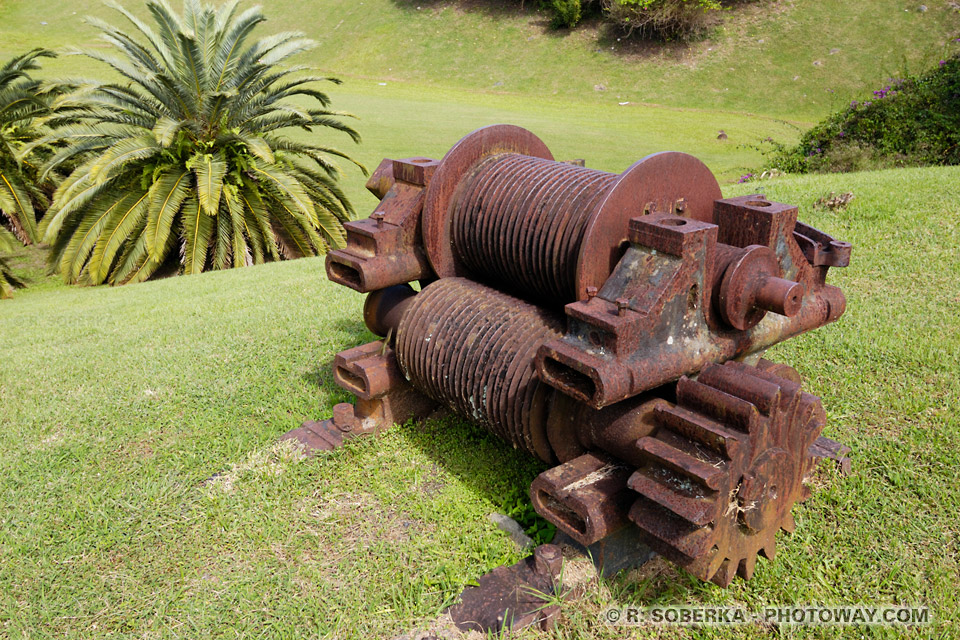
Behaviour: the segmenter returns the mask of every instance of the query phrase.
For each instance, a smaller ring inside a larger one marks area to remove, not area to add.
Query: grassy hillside
[[[350,79],[454,88],[471,92],[548,96],[599,104],[613,104],[624,101],[670,106],[753,112],[810,122],[818,119],[865,88],[872,88],[900,70],[938,60],[950,39],[960,36],[960,14],[942,0],[929,0],[927,12],[919,12],[920,2],[897,0],[838,2],[830,0],[764,0],[729,13],[725,24],[703,43],[662,47],[617,40],[616,34],[590,24],[569,33],[548,30],[548,15],[537,12],[535,0],[409,0],[317,1],[263,0],[271,29],[302,29],[322,44],[312,55],[312,63]],[[0,5],[0,22],[3,26],[0,53],[6,55],[35,45],[60,46],[91,41],[93,32],[78,24],[83,15],[109,15],[98,0],[5,0]],[[78,63],[63,62],[62,70],[79,71]]]
[[[905,67],[916,67],[939,58],[960,32],[960,14],[939,1],[924,14],[898,0],[872,0],[868,3],[842,3],[819,0],[766,1],[734,12],[710,40],[686,48],[676,44],[662,47],[622,42],[591,24],[570,33],[550,31],[534,2],[470,0],[459,2],[372,0],[361,2],[267,0],[263,3],[270,19],[263,32],[301,28],[321,45],[301,60],[343,77],[346,85],[333,89],[334,106],[357,113],[364,144],[357,155],[372,167],[384,156],[439,155],[464,134],[485,123],[510,122],[534,128],[561,157],[586,157],[589,166],[618,172],[647,153],[671,149],[696,153],[727,183],[763,164],[762,156],[751,147],[767,136],[791,143],[806,126]],[[81,19],[89,15],[118,20],[97,0],[66,3],[49,0],[4,0],[0,5],[0,55],[6,57],[30,47],[102,46]],[[87,76],[101,72],[83,58],[71,56],[47,63],[49,74]],[[374,203],[362,190],[362,175],[350,173],[347,186],[362,213]],[[720,128],[730,136],[724,144],[715,140]]]
[[[336,351],[371,339],[360,320],[361,296],[325,282],[320,258],[114,288],[35,287],[0,305],[3,350],[0,380],[0,637],[232,637],[237,635],[387,638],[426,623],[456,596],[464,582],[519,554],[484,516],[514,507],[540,467],[484,433],[456,421],[396,428],[381,438],[355,442],[340,452],[299,463],[272,442],[306,416],[322,417],[347,396],[332,383],[329,363]],[[563,638],[623,637],[598,619],[607,605],[697,602],[754,606],[796,603],[922,603],[932,607],[944,634],[957,607],[957,469],[960,446],[960,277],[959,168],[944,168],[782,179],[728,189],[729,195],[764,190],[770,198],[801,204],[804,219],[855,244],[854,262],[830,277],[848,293],[849,311],[838,323],[777,348],[773,357],[798,367],[829,410],[826,434],[854,447],[856,475],[845,479],[824,471],[819,493],[798,509],[799,531],[783,538],[776,563],[760,562],[755,580],[724,590],[684,577],[664,562],[589,588],[583,599],[565,606]],[[844,213],[819,212],[810,206],[821,194],[851,189],[857,197]],[[716,633],[725,637],[759,637],[761,628],[748,627]],[[795,629],[794,637],[820,637],[825,630]]]

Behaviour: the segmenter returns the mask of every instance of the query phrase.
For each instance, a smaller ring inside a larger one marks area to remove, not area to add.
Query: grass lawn
[[[0,638],[215,638],[252,637],[391,638],[429,625],[471,579],[522,555],[486,514],[528,509],[527,486],[543,467],[470,425],[454,419],[398,426],[378,438],[354,441],[340,451],[303,461],[275,441],[305,418],[323,418],[348,395],[333,384],[330,365],[335,352],[372,340],[361,320],[362,296],[325,281],[322,257],[117,288],[69,288],[43,275],[41,254],[26,249],[13,258],[32,283],[0,306]],[[559,159],[585,157],[589,166],[618,172],[653,150],[675,149],[701,156],[724,182],[727,196],[756,192],[801,206],[801,219],[855,245],[851,267],[830,274],[848,295],[848,313],[837,323],[778,347],[768,357],[796,366],[829,411],[825,435],[854,447],[854,476],[821,471],[815,496],[797,509],[797,533],[782,536],[776,563],[760,562],[754,579],[725,590],[694,580],[659,559],[639,571],[591,584],[582,597],[563,606],[563,624],[554,634],[528,637],[621,638],[627,633],[599,620],[606,606],[696,603],[760,606],[799,604],[922,604],[932,608],[936,626],[914,630],[915,638],[959,636],[960,505],[960,167],[782,178],[736,186],[735,178],[763,162],[750,145],[769,135],[786,142],[836,104],[907,66],[938,56],[948,36],[960,34],[960,14],[935,1],[926,14],[893,0],[850,3],[781,0],[764,17],[751,9],[736,14],[705,43],[655,52],[627,48],[591,25],[570,35],[547,32],[533,5],[496,12],[483,0],[467,2],[465,11],[435,0],[375,0],[301,3],[268,0],[269,28],[301,28],[323,42],[312,62],[349,80],[334,92],[335,106],[358,113],[364,142],[356,155],[372,169],[383,156],[441,155],[461,136],[479,125],[511,121],[541,135]],[[109,13],[93,1],[0,0],[0,54],[5,57],[34,45],[84,44],[93,31],[76,23],[79,15]],[[640,637],[761,637],[769,629],[639,630]],[[345,185],[362,216],[374,203],[355,170]],[[857,196],[845,211],[815,210],[817,198],[845,190]],[[842,637],[844,628],[781,628],[788,637]],[[86,75],[91,70],[71,56],[52,63],[51,72]],[[858,636],[895,637],[893,629],[857,628]]]
[[[894,0],[843,2],[836,0],[762,0],[733,11],[707,41],[690,45],[650,46],[617,39],[618,35],[590,22],[572,32],[549,30],[547,13],[537,11],[537,0],[260,0],[269,19],[266,30],[301,29],[321,45],[304,59],[324,70],[349,79],[456,89],[474,93],[556,96],[569,101],[611,105],[627,101],[675,107],[759,113],[805,122],[817,121],[834,108],[886,84],[888,77],[936,63],[960,33],[960,14],[945,0],[929,0],[927,12],[918,11],[921,2]],[[121,22],[99,0],[3,0],[0,4],[0,54],[7,56],[38,44],[53,47],[96,43],[94,30],[78,23],[86,14]],[[67,73],[90,73],[82,61],[73,57],[50,67]],[[127,7],[136,8],[140,0],[126,1]]]
[[[332,383],[328,362],[337,351],[371,339],[360,321],[361,296],[325,282],[320,258],[117,288],[65,288],[51,281],[21,292],[0,306],[3,351],[0,379],[0,635],[18,637],[214,637],[255,636],[390,637],[430,620],[455,597],[465,582],[519,555],[485,515],[516,507],[540,466],[467,424],[449,421],[397,427],[381,438],[356,441],[338,452],[300,463],[272,442],[306,416],[322,417],[347,396]],[[936,612],[939,633],[956,631],[960,490],[956,481],[960,428],[960,256],[960,168],[944,168],[782,179],[728,188],[729,195],[763,190],[769,197],[802,205],[803,219],[856,244],[852,267],[831,272],[850,300],[841,322],[777,348],[773,357],[798,367],[831,416],[825,434],[853,446],[856,473],[850,478],[821,473],[819,493],[798,509],[799,531],[783,538],[776,563],[761,563],[753,581],[722,590],[680,574],[664,562],[590,587],[582,600],[565,605],[562,638],[620,637],[598,620],[606,605],[702,602],[747,605],[872,602],[927,604]],[[811,205],[821,194],[851,189],[857,197],[843,213],[815,211]],[[763,629],[747,627],[715,634],[756,637]],[[796,637],[831,635],[830,629],[796,629]]]

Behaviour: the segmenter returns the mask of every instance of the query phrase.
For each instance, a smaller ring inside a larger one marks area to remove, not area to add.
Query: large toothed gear
[[[683,377],[677,385],[677,406],[657,408],[658,431],[637,441],[646,461],[630,478],[628,485],[641,496],[633,505],[628,516],[642,530],[651,547],[700,578],[727,587],[737,574],[746,580],[752,576],[758,554],[773,560],[778,530],[792,531],[795,525],[791,512],[793,505],[810,494],[804,483],[815,462],[808,451],[825,424],[825,414],[819,399],[801,390],[799,383],[775,372],[735,362],[705,367],[696,380]]]

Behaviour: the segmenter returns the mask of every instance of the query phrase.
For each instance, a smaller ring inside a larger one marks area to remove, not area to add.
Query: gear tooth
[[[819,399],[803,392],[797,382],[739,363],[706,366],[696,381],[684,377],[677,383],[676,406],[656,408],[655,418],[659,427],[654,436],[636,441],[645,461],[631,477],[627,486],[641,494],[628,515],[649,540],[651,547],[702,579],[727,587],[737,574],[748,580],[754,575],[758,554],[773,560],[776,554],[776,533],[781,530],[793,531],[797,524],[791,512],[794,503],[811,495],[804,482],[815,462],[809,448],[823,425],[824,414]]]
[[[776,554],[776,542],[772,536],[764,545],[760,550],[760,554],[764,557],[771,562],[775,560]]]
[[[725,560],[724,556],[719,551],[715,546],[705,574],[704,579],[709,580],[718,572]]]
[[[757,407],[745,400],[700,382],[682,378],[677,384],[677,394],[678,404],[693,411],[704,414],[710,418],[743,432],[748,433],[752,432],[759,421],[760,415]]]
[[[710,581],[719,586],[724,588],[728,587],[737,573],[737,570],[739,563],[729,559],[725,559],[718,570],[710,579]]]
[[[628,514],[629,518],[645,535],[651,547],[660,554],[683,566],[687,566],[691,561],[702,557],[714,547],[715,530],[711,527],[694,525],[660,505],[644,497],[639,497],[632,506]]]
[[[659,437],[652,437],[648,436],[637,440],[637,446],[643,455],[665,467],[679,473],[713,491],[720,488],[722,480],[728,475],[721,460],[716,466],[674,446]],[[675,441],[680,438],[670,438]]]
[[[789,512],[785,514],[781,523],[781,529],[789,533],[793,533],[796,528],[796,523],[792,513]]]
[[[802,423],[801,432],[797,446],[804,446],[808,449],[820,435],[826,424],[826,413],[819,398],[810,394],[802,393],[798,402],[797,414]]]
[[[741,399],[753,405],[762,413],[769,416],[780,408],[781,404],[788,404],[790,396],[799,392],[799,386],[741,363],[729,362],[722,366],[714,365],[703,368],[698,378],[699,382],[730,395]],[[792,394],[784,386],[793,387]]]
[[[704,445],[713,451],[730,459],[737,457],[741,446],[742,433],[728,429],[715,421],[695,412],[680,406],[669,408],[658,407],[655,411],[656,420],[662,425],[689,439]]]
[[[694,525],[703,526],[710,523],[716,518],[718,493],[697,484],[668,468],[654,464],[638,470],[631,475],[628,481],[628,487],[642,496],[666,509]]]
[[[788,365],[777,363],[761,358],[758,362],[757,367],[760,371],[786,379],[798,385],[802,383],[802,377],[796,370]]]
[[[754,573],[757,558],[755,554],[750,554],[740,561],[737,573],[739,576],[745,580],[750,580]]]

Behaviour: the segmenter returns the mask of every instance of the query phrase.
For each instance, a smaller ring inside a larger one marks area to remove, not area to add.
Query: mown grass
[[[323,417],[347,395],[332,384],[328,363],[336,351],[371,339],[360,320],[361,297],[325,281],[320,258],[118,288],[65,288],[54,283],[28,289],[0,307],[0,635],[8,637],[391,637],[428,624],[468,581],[519,554],[484,516],[514,507],[540,466],[482,432],[455,420],[397,427],[379,438],[356,441],[341,451],[300,463],[272,443],[304,417]],[[916,603],[931,606],[939,623],[914,635],[948,637],[956,632],[960,491],[956,482],[960,385],[960,257],[960,169],[945,168],[779,179],[729,188],[729,195],[763,190],[770,198],[801,204],[804,219],[856,245],[852,267],[831,273],[850,299],[847,313],[838,323],[774,349],[772,357],[798,367],[829,410],[827,435],[853,446],[855,475],[847,479],[823,470],[815,497],[798,508],[799,531],[782,539],[776,563],[762,562],[754,579],[725,590],[697,582],[662,563],[589,587],[582,599],[564,606],[564,624],[552,638],[616,638],[625,630],[605,626],[598,616],[607,605],[701,602],[756,607],[773,604]],[[845,212],[816,211],[811,204],[826,192],[852,190],[857,197]],[[766,632],[759,627],[696,632],[719,637],[754,637]],[[839,637],[841,629],[809,628],[783,631],[797,637]],[[866,636],[894,636],[891,631],[857,629]]]
[[[538,12],[536,1],[504,0],[365,0],[361,2],[264,0],[270,30],[301,29],[322,44],[307,59],[324,70],[349,78],[489,93],[552,96],[594,104],[615,104],[621,101],[679,107],[761,113],[810,123],[905,70],[936,63],[950,39],[960,36],[960,14],[943,1],[931,1],[927,12],[918,11],[920,3],[885,0],[865,2],[833,2],[818,0],[765,0],[730,11],[723,24],[704,42],[663,47],[617,39],[618,35],[590,23],[572,32],[549,30],[547,13]],[[111,13],[96,0],[77,0],[67,3],[54,0],[5,0],[0,6],[0,53],[7,56],[38,44],[52,47],[95,42],[93,31],[78,23],[87,14],[107,17]],[[86,74],[90,70],[77,58],[54,64],[53,69]]]
[[[508,120],[535,126],[560,153],[587,157],[592,166],[619,171],[627,165],[607,162],[629,146],[628,162],[649,152],[667,149],[696,150],[726,182],[765,164],[755,145],[769,136],[785,144],[794,143],[801,129],[902,72],[929,66],[959,45],[952,40],[960,35],[960,13],[938,1],[923,14],[897,0],[845,3],[794,0],[766,1],[733,11],[709,40],[689,46],[655,46],[623,41],[590,24],[571,33],[550,31],[534,2],[455,1],[371,0],[353,2],[269,0],[263,3],[269,20],[263,31],[301,29],[320,44],[299,61],[346,79],[346,85],[331,90],[335,107],[356,112],[365,142],[358,155],[372,166],[387,154],[442,154],[454,140],[479,125]],[[32,47],[104,46],[83,19],[87,14],[121,23],[123,19],[96,0],[70,2],[9,0],[0,4],[0,56],[7,57]],[[80,56],[66,56],[44,63],[49,76],[101,76],[105,73]],[[351,172],[348,184],[359,199],[361,177]],[[730,136],[725,145],[714,140],[721,128]]]
[[[514,508],[541,467],[473,427],[455,420],[405,425],[332,454],[301,462],[273,442],[305,417],[323,417],[348,396],[332,383],[329,362],[337,351],[372,339],[360,321],[361,297],[325,282],[320,258],[174,279],[123,288],[69,288],[43,276],[38,254],[27,249],[16,258],[32,285],[0,306],[0,637],[390,637],[427,626],[469,580],[520,554],[485,515]],[[589,166],[618,171],[649,152],[672,148],[697,154],[728,183],[760,159],[747,145],[768,135],[783,139],[797,134],[779,117],[806,123],[825,115],[830,102],[896,71],[902,49],[910,65],[932,54],[957,22],[938,2],[923,16],[887,0],[867,3],[783,2],[770,18],[746,18],[689,51],[625,52],[588,29],[566,36],[545,32],[535,13],[507,10],[495,20],[481,2],[466,10],[424,0],[420,8],[397,1],[295,3],[266,1],[271,27],[300,27],[324,43],[311,60],[349,80],[334,92],[335,106],[358,112],[365,141],[358,156],[372,168],[385,156],[440,155],[474,126],[507,121],[530,127],[562,158],[585,157]],[[770,356],[798,367],[830,413],[827,435],[855,447],[854,477],[821,472],[818,493],[798,510],[799,531],[784,537],[776,563],[761,563],[754,580],[723,590],[691,579],[662,562],[589,587],[582,598],[564,606],[564,625],[551,638],[620,638],[627,633],[600,622],[606,605],[699,602],[758,606],[775,604],[916,603],[932,606],[938,623],[913,635],[956,637],[960,491],[957,485],[960,381],[960,168],[786,178],[727,187],[729,196],[763,190],[771,198],[800,204],[802,219],[855,244],[853,264],[830,275],[848,293],[848,312],[839,323],[776,348]],[[0,4],[0,52],[87,42],[93,32],[75,22],[84,13],[106,14],[93,0],[71,3],[7,1]],[[768,629],[642,630],[641,636],[756,637]],[[844,212],[814,211],[813,202],[832,191],[853,191],[857,197]],[[347,186],[361,216],[373,207],[357,172],[348,175]],[[840,637],[842,628],[780,629],[795,637]],[[56,62],[53,72],[91,74],[75,57]],[[858,635],[893,637],[894,631],[857,629]],[[731,136],[725,144],[714,139],[721,127]]]

